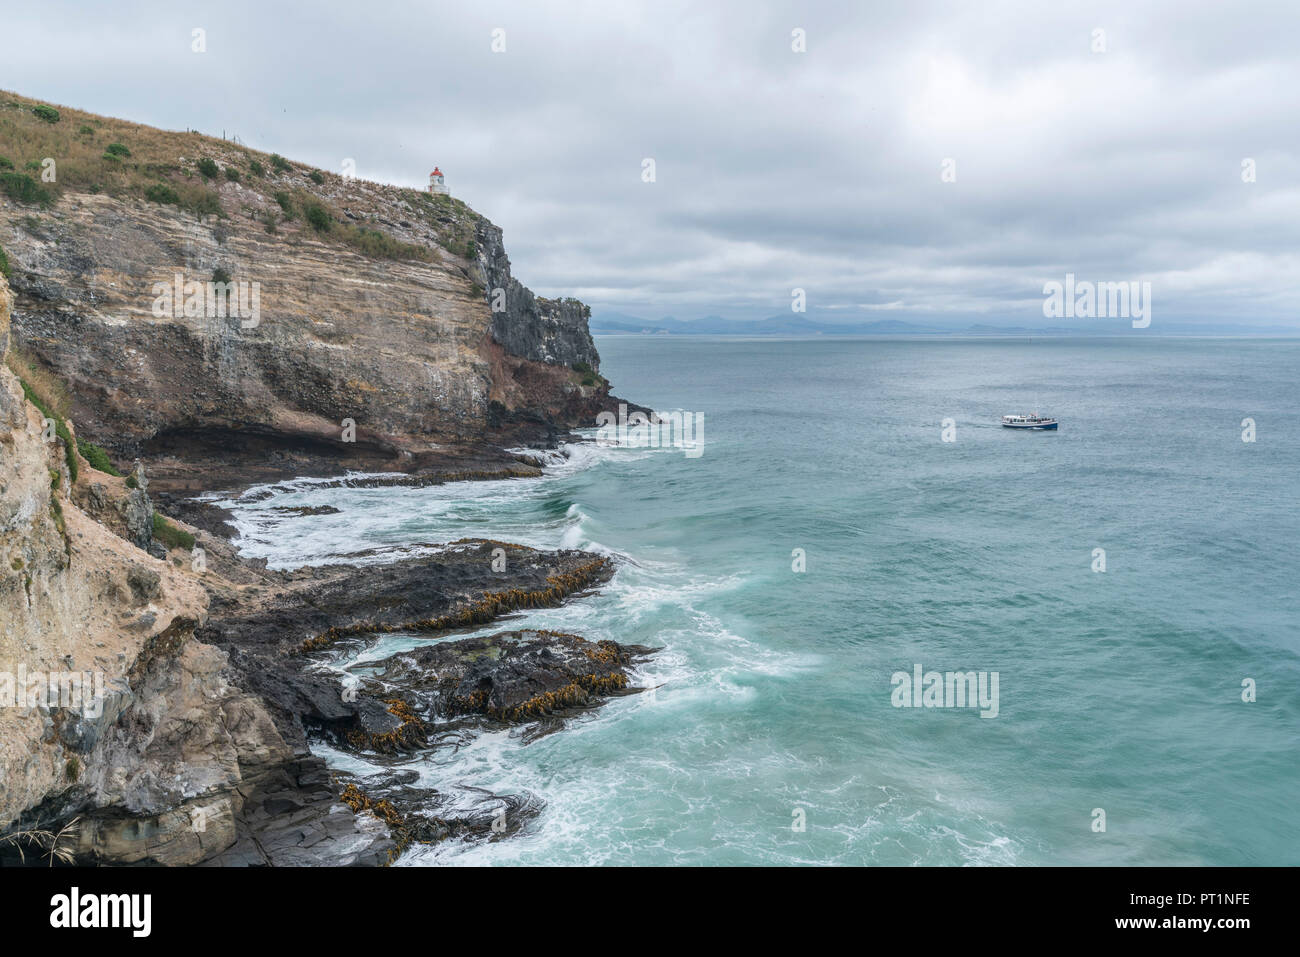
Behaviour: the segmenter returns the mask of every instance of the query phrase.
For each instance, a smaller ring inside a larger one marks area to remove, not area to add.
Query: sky
[[[532,2],[118,2],[0,1],[0,89],[169,129],[237,134],[244,144],[337,171],[350,158],[363,178],[421,187],[438,164],[452,193],[502,227],[516,277],[541,295],[581,297],[598,316],[757,318],[790,314],[799,289],[810,319],[1044,326],[1044,285],[1051,281],[1150,282],[1153,327],[1208,323],[1300,329],[1300,3],[1016,3]]]

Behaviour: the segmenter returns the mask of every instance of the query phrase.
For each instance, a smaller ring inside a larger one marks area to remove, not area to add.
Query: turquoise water
[[[621,699],[528,746],[506,733],[484,735],[462,751],[411,759],[424,782],[449,792],[472,785],[537,794],[547,808],[520,838],[486,845],[417,849],[403,863],[844,864],[1300,864],[1295,796],[1300,780],[1300,619],[1297,497],[1300,437],[1295,418],[1300,342],[1153,339],[748,341],[603,337],[603,369],[621,394],[655,407],[704,413],[704,454],[693,458],[673,449],[577,447],[542,480],[461,484],[433,489],[320,490],[301,482],[267,500],[239,505],[245,550],[284,566],[473,535],[606,550],[622,558],[617,578],[599,595],[512,621],[664,647],[640,676],[657,691]],[[890,675],[924,669],[999,673],[998,715],[986,720],[976,708],[894,708]],[[1060,417],[1059,433],[1016,433],[997,426],[1001,414],[1034,410]],[[272,506],[329,503],[343,514],[284,519]],[[426,639],[391,635],[362,656],[375,658]],[[1256,420],[1257,442],[1241,441],[1243,418]],[[1244,678],[1256,681],[1258,701],[1242,702]],[[806,572],[792,571],[792,550],[805,550]],[[358,760],[331,752],[337,765],[365,771]],[[1095,548],[1105,549],[1106,571],[1093,571]],[[1105,809],[1105,832],[1093,831],[1095,808]],[[949,417],[957,440],[941,441]]]

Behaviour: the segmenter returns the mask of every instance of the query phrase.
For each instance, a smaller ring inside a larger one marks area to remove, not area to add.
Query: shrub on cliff
[[[201,187],[190,187],[182,196],[182,206],[201,218],[208,215],[224,216],[224,212],[221,206],[219,198],[215,192]]]
[[[195,536],[178,528],[161,515],[155,512],[153,516],[153,537],[170,548],[183,548],[187,550],[192,550],[196,541]]]
[[[39,118],[50,123],[57,123],[60,119],[60,115],[57,110],[47,105],[40,104],[32,107],[32,113]]]
[[[599,376],[591,366],[586,361],[580,361],[571,365],[571,368],[580,375],[582,386],[594,387],[600,385],[600,380]]]
[[[12,278],[12,273],[10,265],[3,247],[0,247],[0,274],[7,280]]]
[[[325,182],[323,174],[316,170],[313,170],[308,173],[309,178],[314,184],[321,185]]]
[[[262,164],[256,160],[249,160],[249,168],[252,175],[259,177],[264,177],[265,173],[265,170]]]
[[[8,357],[8,363],[11,370],[18,378],[26,399],[33,404],[42,415],[54,423],[55,433],[63,442],[65,458],[71,482],[76,483],[79,471],[76,449],[66,422],[60,412],[67,406],[67,394],[60,381],[30,359],[21,357],[17,351],[11,351]]]
[[[285,172],[292,169],[291,164],[283,157],[278,154],[271,154],[270,161],[274,170],[281,172]]]
[[[26,205],[34,205],[49,206],[53,200],[51,193],[28,175],[21,173],[6,171],[0,173],[0,190],[15,202]]]
[[[379,231],[362,227],[355,230],[355,234],[349,237],[349,244],[354,246],[363,253],[371,257],[392,259],[411,258],[407,253],[409,245]]]
[[[180,205],[181,201],[180,197],[175,190],[165,184],[159,183],[148,186],[145,191],[146,198],[156,203],[171,205]]]
[[[240,174],[238,170],[233,167],[226,167],[224,170],[224,174],[227,180],[234,182],[239,182],[240,178]]]
[[[307,223],[318,232],[324,233],[330,230],[332,223],[332,218],[323,205],[314,201],[309,201],[304,204],[304,217]]]
[[[211,179],[217,177],[219,173],[219,169],[216,163],[211,159],[206,157],[199,160],[196,164],[197,171],[206,179]]]
[[[116,157],[124,157],[129,158],[132,154],[128,147],[118,142],[109,144],[105,149],[105,154],[110,154]]]
[[[96,444],[78,439],[78,448],[82,457],[95,469],[110,475],[120,477],[122,473],[114,466],[106,451]]]
[[[283,191],[278,191],[274,193],[274,198],[281,208],[287,219],[292,219],[294,214],[292,199],[288,193]]]
[[[10,170],[14,169],[14,165],[12,161],[6,157],[0,155],[0,170],[6,169]]]

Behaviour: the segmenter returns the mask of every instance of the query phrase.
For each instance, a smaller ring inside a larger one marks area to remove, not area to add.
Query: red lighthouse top
[[[429,175],[434,176],[441,176],[443,175],[438,167],[435,167],[434,171]]]

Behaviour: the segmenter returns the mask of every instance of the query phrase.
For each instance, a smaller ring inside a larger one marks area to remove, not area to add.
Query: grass
[[[197,187],[192,187],[187,199],[183,196],[181,205],[196,214],[200,219],[209,214],[223,219],[225,215],[220,202],[220,198],[215,192]]]
[[[192,550],[196,541],[195,536],[178,528],[161,515],[155,512],[153,518],[153,537],[166,545],[169,549],[180,548]]]
[[[54,832],[38,827],[18,830],[0,837],[0,847],[8,845],[17,850],[22,861],[26,861],[24,847],[41,851],[48,860],[51,867],[56,859],[65,864],[75,863],[75,855],[71,846],[74,842],[71,837],[77,833],[79,818],[73,818],[58,831]],[[65,772],[72,780],[72,768],[70,763]],[[79,761],[75,773],[80,774]]]
[[[304,190],[298,190],[292,194],[282,191],[275,193],[274,197],[284,213],[286,220],[293,220],[298,213],[320,235],[328,235],[372,258],[403,260],[432,261],[432,254],[427,247],[405,242],[375,229],[356,226],[344,221],[333,208]]]
[[[47,156],[58,157],[58,182],[42,188],[46,195],[35,194],[24,182],[10,181],[0,187],[17,202],[49,204],[66,192],[95,192],[117,197],[145,194],[147,188],[160,183],[179,195],[181,201],[169,203],[203,215],[213,213],[216,195],[184,181],[198,178],[183,170],[181,157],[201,155],[209,138],[196,133],[174,133],[66,108],[57,110],[70,123],[50,123],[42,120],[32,111],[42,103],[11,95],[4,98],[16,102],[0,104],[0,142],[4,143],[6,154],[20,165]]]
[[[81,455],[94,469],[116,477],[121,477],[122,473],[115,467],[105,450],[101,447],[93,443],[78,439],[78,448]]]
[[[438,243],[441,247],[456,256],[468,259],[474,259],[478,253],[472,211],[461,201],[444,194],[434,194],[412,190],[404,190],[403,195],[411,206],[423,212],[425,221],[439,233]]]
[[[44,368],[31,354],[12,346],[5,359],[11,371],[31,389],[36,398],[35,405],[49,418],[62,418],[68,414],[70,403],[68,391],[59,378]]]
[[[68,393],[62,382],[31,357],[17,349],[11,349],[6,358],[10,370],[18,377],[25,396],[44,416],[55,423],[55,433],[64,444],[65,459],[71,482],[77,482],[79,471],[76,445],[73,441],[65,419],[69,405]]]
[[[378,229],[350,225],[328,202],[310,192],[329,178],[317,170],[296,166],[279,154],[262,152],[194,132],[165,131],[123,120],[47,104],[7,92],[0,100],[0,139],[6,154],[0,161],[0,193],[23,205],[49,207],[67,193],[93,193],[118,199],[137,198],[187,211],[200,218],[227,216],[215,184],[240,181],[246,168],[254,191],[278,202],[286,221],[304,218],[317,236],[373,258],[432,261],[433,251],[423,245],[407,243]],[[474,257],[472,214],[458,199],[402,189],[398,192],[439,234],[438,242],[455,255]],[[21,170],[25,165],[47,156],[58,157],[58,183],[44,184]],[[254,215],[273,236],[284,223],[263,213]],[[68,122],[49,122],[34,111],[44,105]],[[293,173],[293,184],[281,174]]]
[[[49,502],[49,508],[52,520],[58,532],[65,542],[65,549],[70,548],[70,542],[68,541],[66,521],[61,502],[57,495],[51,494]]]

